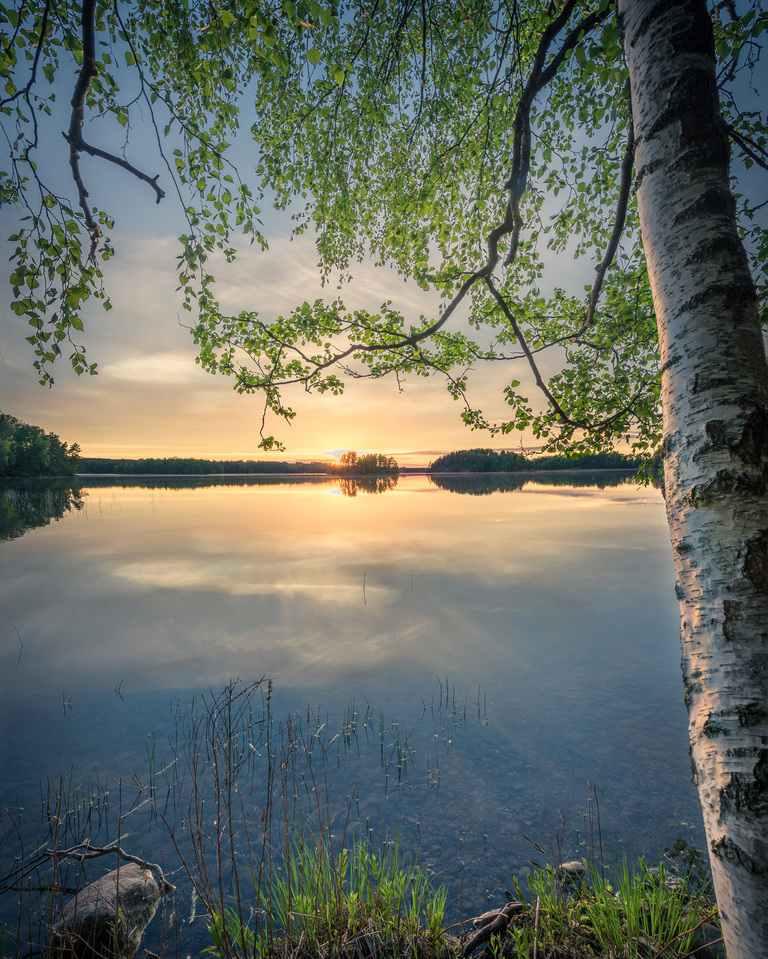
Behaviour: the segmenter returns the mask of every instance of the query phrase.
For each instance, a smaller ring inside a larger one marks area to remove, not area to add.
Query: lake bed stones
[[[158,876],[151,870],[135,863],[128,863],[85,886],[65,906],[52,932],[51,955],[55,959],[132,959],[138,948],[142,935],[154,916],[161,898],[175,889],[162,876]]]

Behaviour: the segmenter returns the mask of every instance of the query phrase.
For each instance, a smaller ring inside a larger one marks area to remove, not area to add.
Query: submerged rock
[[[138,948],[142,935],[154,916],[161,898],[175,889],[162,876],[158,877],[149,869],[134,863],[128,863],[84,887],[66,905],[53,931],[51,954],[56,959],[132,959]]]
[[[562,863],[556,868],[556,875],[560,878],[567,878],[574,879],[586,876],[586,867],[583,861],[574,860]]]

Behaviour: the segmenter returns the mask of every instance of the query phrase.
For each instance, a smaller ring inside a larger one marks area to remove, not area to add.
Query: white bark
[[[684,682],[689,713],[692,768],[701,800],[716,893],[729,959],[768,958],[768,413],[768,374],[754,288],[738,233],[729,185],[727,132],[719,113],[711,27],[704,0],[619,0],[619,15],[629,67],[636,141],[635,158],[642,232],[658,324],[663,368],[663,404],[666,501],[680,600]]]

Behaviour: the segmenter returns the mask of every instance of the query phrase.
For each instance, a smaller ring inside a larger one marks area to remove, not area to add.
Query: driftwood
[[[521,911],[525,908],[522,903],[514,901],[507,903],[501,910],[488,912],[476,920],[476,924],[483,923],[478,930],[467,942],[464,947],[463,952],[465,959],[472,954],[475,950],[489,941],[495,935],[503,936],[506,932],[510,920],[514,914]]]

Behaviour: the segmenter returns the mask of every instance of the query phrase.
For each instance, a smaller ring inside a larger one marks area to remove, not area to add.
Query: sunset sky
[[[109,233],[117,255],[104,268],[113,309],[107,314],[98,303],[86,307],[84,342],[90,362],[98,362],[100,375],[76,377],[64,358],[53,367],[55,385],[51,389],[38,386],[26,320],[10,312],[9,258],[13,247],[4,239],[18,229],[13,208],[4,208],[0,236],[0,409],[81,445],[84,455],[111,457],[176,456],[300,459],[321,458],[346,449],[394,454],[402,465],[424,465],[444,451],[476,447],[511,448],[534,445],[533,437],[518,433],[505,438],[468,430],[460,420],[461,406],[450,398],[440,378],[410,378],[401,393],[394,379],[350,382],[343,397],[309,395],[298,389],[287,391],[283,399],[299,413],[290,426],[270,415],[264,429],[285,443],[286,452],[267,454],[258,449],[263,408],[260,397],[235,394],[228,378],[211,376],[195,364],[196,347],[183,323],[191,320],[174,288],[179,235],[186,228],[182,207],[157,148],[147,116],[130,126],[130,135],[111,118],[96,119],[92,113],[86,119],[86,137],[103,148],[125,156],[150,175],[157,172],[167,197],[159,206],[147,186],[108,163],[82,155],[81,167],[92,205],[115,216],[117,226]],[[217,270],[217,293],[224,309],[256,309],[266,322],[310,299],[336,296],[334,285],[322,289],[312,236],[290,240],[291,214],[274,212],[267,203],[262,212],[263,229],[271,248],[267,254],[241,240],[242,252],[233,266]],[[347,307],[375,310],[387,299],[410,320],[438,314],[439,300],[386,269],[364,263],[356,266],[354,283],[342,293]],[[73,72],[71,64],[56,76],[59,89],[50,119],[40,115],[40,145],[35,154],[38,173],[51,191],[75,199],[66,143],[60,134],[68,125]],[[507,418],[502,389],[512,379],[520,379],[530,399],[537,392],[527,367],[499,364],[475,372],[469,400],[493,421]],[[567,251],[545,257],[544,294],[555,285],[577,295],[592,285],[598,255],[575,263]],[[248,108],[244,106],[242,132],[232,138],[231,157],[247,182],[258,155],[248,132]],[[757,196],[764,187],[757,168],[739,172],[741,193]],[[119,73],[126,98],[137,91],[134,72],[125,68]],[[559,355],[541,361],[544,374],[558,368]],[[168,155],[176,144],[172,133],[164,143]],[[500,189],[507,174],[499,170]]]
[[[402,465],[424,465],[444,451],[481,446],[504,447],[503,440],[465,428],[460,418],[461,407],[448,395],[440,378],[411,378],[400,393],[395,379],[350,382],[344,397],[309,395],[297,388],[285,397],[299,412],[291,427],[270,415],[265,430],[284,442],[287,452],[266,454],[258,448],[262,411],[260,397],[235,394],[228,378],[211,376],[195,364],[196,347],[183,322],[190,322],[176,288],[174,268],[183,223],[177,201],[171,195],[159,208],[141,187],[118,171],[109,177],[93,163],[92,194],[106,192],[119,222],[111,235],[117,254],[107,265],[106,279],[114,307],[107,313],[96,303],[85,312],[85,343],[91,360],[99,363],[99,376],[76,376],[63,360],[53,368],[54,387],[38,386],[26,323],[7,309],[11,296],[7,267],[2,276],[3,311],[0,320],[0,409],[81,445],[84,455],[110,457],[175,456],[299,459],[322,458],[331,451],[350,449],[375,451],[397,456]],[[218,274],[218,293],[225,309],[255,308],[268,320],[316,296],[333,297],[335,288],[322,289],[313,242],[306,238],[290,240],[288,215],[271,213],[264,221],[271,248],[266,254],[246,244],[238,261]],[[344,297],[347,305],[377,309],[386,298],[412,318],[437,309],[439,300],[384,268],[362,263]],[[488,415],[504,416],[503,387],[513,375],[511,367],[501,364],[477,372],[472,397]],[[11,251],[6,242],[0,248],[6,264]],[[518,434],[508,439],[511,447],[521,443]]]
[[[259,396],[237,395],[227,378],[209,375],[195,364],[196,349],[188,330],[180,325],[191,317],[181,309],[181,296],[175,292],[174,264],[178,245],[173,231],[147,236],[138,231],[112,234],[117,251],[107,278],[114,308],[106,314],[98,304],[86,313],[86,344],[91,361],[99,362],[99,376],[77,376],[61,361],[53,370],[55,385],[51,388],[38,386],[25,320],[3,309],[0,337],[0,409],[61,436],[67,442],[80,442],[84,455],[112,457],[169,456],[300,459],[319,458],[329,451],[348,449],[381,451],[398,457],[402,465],[423,465],[445,450],[504,444],[489,435],[469,431],[460,421],[460,409],[438,379],[411,378],[401,394],[394,379],[351,382],[343,397],[309,395],[296,388],[285,397],[299,412],[291,427],[270,415],[265,428],[284,442],[287,452],[266,454],[258,449],[262,410]],[[219,281],[219,294],[226,305],[257,308],[263,317],[272,318],[305,300],[335,292],[321,289],[312,243],[289,240],[278,234],[265,254],[248,247],[228,278]],[[345,292],[346,303],[376,308],[388,297],[415,317],[438,301],[386,270],[362,267],[353,287]],[[478,373],[477,397],[483,397],[483,408],[503,414],[501,392],[512,371],[501,366]],[[7,274],[3,276],[3,301],[10,302]]]
[[[86,307],[84,342],[91,362],[98,362],[99,376],[75,376],[65,359],[53,366],[54,388],[38,386],[26,320],[10,312],[9,258],[13,247],[4,239],[19,228],[7,210],[0,231],[0,409],[81,445],[84,455],[110,457],[175,456],[296,459],[322,458],[331,451],[350,449],[394,454],[402,465],[424,465],[444,451],[476,447],[511,448],[521,444],[520,433],[505,440],[465,428],[460,418],[461,410],[438,378],[411,378],[401,394],[394,379],[350,382],[344,397],[309,395],[296,388],[283,398],[299,412],[291,426],[270,416],[264,430],[284,442],[287,452],[266,454],[258,448],[262,411],[260,397],[235,394],[228,378],[211,376],[195,364],[196,349],[188,330],[180,326],[192,317],[183,310],[174,270],[179,250],[178,237],[186,227],[181,207],[145,123],[132,128],[126,154],[140,167],[159,172],[168,197],[158,206],[148,187],[107,163],[83,156],[80,163],[93,206],[115,215],[116,227],[109,234],[117,254],[104,268],[113,309],[105,313],[98,303]],[[238,262],[217,272],[217,292],[224,308],[256,309],[266,321],[318,296],[334,297],[334,286],[322,288],[312,238],[290,239],[291,216],[266,208],[261,217],[271,250],[266,254],[244,241]],[[354,284],[343,292],[346,306],[377,310],[386,298],[409,319],[436,312],[440,300],[387,270],[363,263],[356,268]],[[69,92],[62,87],[54,115],[45,126],[36,160],[49,189],[74,199],[67,149],[59,131],[66,128]],[[526,371],[501,364],[477,372],[469,398],[491,418],[504,418],[503,387],[514,377],[526,382]],[[594,265],[583,261],[578,267],[562,255],[551,274],[559,285],[579,290],[592,282]],[[88,129],[94,142],[117,153],[124,149],[124,130],[97,120]],[[233,146],[234,158],[247,181],[256,150],[246,135]]]

